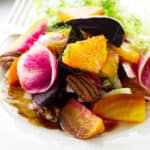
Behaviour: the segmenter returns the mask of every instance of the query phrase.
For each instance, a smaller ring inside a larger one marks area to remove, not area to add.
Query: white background
[[[32,126],[24,121],[20,121],[20,117],[18,120],[18,116],[13,115],[12,116],[10,112],[7,112],[7,108],[3,105],[4,104],[0,105],[0,150],[32,150],[30,149],[37,150],[93,150],[128,150],[134,149],[139,150],[148,150],[150,147],[150,121],[148,122],[149,124],[143,126],[138,129],[133,128],[129,130],[131,132],[126,132],[125,130],[123,134],[118,133],[118,134],[114,132],[114,135],[107,135],[106,134],[107,138],[103,137],[99,138],[100,139],[95,138],[89,141],[80,141],[73,138],[61,132],[57,131],[49,131],[35,127]],[[7,17],[10,11],[10,8],[12,4],[13,0],[0,0],[0,26],[3,24]],[[145,10],[140,13],[136,10],[136,12],[142,15],[146,13],[147,15],[149,14],[149,10],[150,4],[148,4],[148,0],[139,0],[141,1],[133,0],[128,1],[128,8],[129,10],[131,6],[138,5],[140,9],[141,7]],[[123,0],[123,2],[127,2],[127,0]],[[131,10],[135,12],[135,10],[131,8]],[[149,21],[150,17],[146,19]]]

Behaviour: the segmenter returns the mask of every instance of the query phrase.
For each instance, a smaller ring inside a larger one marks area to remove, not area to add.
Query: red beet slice
[[[97,16],[99,17],[94,17],[78,18],[70,20],[66,22],[65,23],[70,25],[74,27],[85,31],[91,34],[92,35],[98,35],[102,34],[112,43],[117,46],[120,46],[122,43],[124,39],[125,33],[123,28],[121,24],[116,20],[110,17],[102,16]]]
[[[62,102],[62,97],[60,98],[59,94],[60,95],[61,94],[63,96],[61,92],[62,92],[66,85],[66,81],[65,79],[68,73],[69,72],[58,63],[58,73],[59,77],[55,81],[52,86],[52,87],[49,88],[46,92],[40,93],[32,94],[32,98],[34,102],[38,104],[38,105],[42,107],[44,106],[46,107],[52,105],[53,101],[55,104],[57,100],[59,97],[61,100],[61,103],[59,100],[59,104],[63,103]],[[63,94],[65,94],[64,92]],[[66,97],[65,98],[66,100]]]

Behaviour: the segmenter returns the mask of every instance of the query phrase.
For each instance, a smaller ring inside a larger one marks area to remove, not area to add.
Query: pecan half
[[[11,65],[14,60],[21,55],[20,53],[13,51],[11,52],[7,52],[1,55],[0,58],[0,64],[4,69],[8,69]]]
[[[85,75],[83,74],[71,74],[73,75],[68,75],[66,80],[67,80],[68,85],[71,87],[78,96],[80,101],[82,100],[82,102],[93,102],[97,100],[101,97],[101,93],[102,93],[101,91],[93,81]]]

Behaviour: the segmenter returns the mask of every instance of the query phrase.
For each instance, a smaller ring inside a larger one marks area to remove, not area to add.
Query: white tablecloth
[[[0,105],[0,150],[28,150],[32,149],[41,150],[56,150],[60,149],[65,150],[72,149],[78,149],[74,147],[70,148],[68,148],[72,146],[70,144],[68,145],[64,142],[66,144],[60,145],[59,144],[60,141],[53,142],[56,140],[50,139],[46,139],[50,141],[46,141],[39,137],[41,136],[36,136],[36,133],[31,131],[32,130],[27,131],[22,129],[13,117],[6,112],[2,105]],[[114,144],[108,141],[105,142],[107,143],[102,143],[105,150],[105,146],[106,147],[112,150],[128,150],[133,149],[140,150],[144,150],[149,149],[149,139],[150,139],[147,135],[147,138],[136,138],[136,133],[134,137],[134,131],[133,129],[133,134],[132,132],[133,138],[130,140],[134,139],[133,142],[127,142],[126,143],[127,136],[126,139],[121,141],[120,146],[115,143],[120,143],[116,140]],[[1,29],[2,24],[4,24],[7,19],[9,13],[11,9],[10,9],[13,3],[13,0],[0,0],[0,31]],[[87,146],[85,145],[89,143],[86,141],[81,144],[82,147]],[[96,150],[97,145],[93,145],[93,149]],[[148,4],[145,6],[149,7],[150,5]],[[53,139],[57,139],[56,135]],[[73,141],[77,141],[78,144],[80,142],[76,140],[75,140]],[[78,147],[79,150],[81,150],[81,147]],[[132,144],[128,146],[128,143]],[[130,3],[134,1],[130,0],[131,1]],[[88,147],[85,149],[88,150]],[[147,12],[146,10],[145,8],[145,12]],[[70,140],[72,139],[70,136]],[[123,146],[121,145],[123,142]],[[2,99],[0,99],[0,100],[4,100]],[[25,125],[28,126],[28,125],[29,124]],[[73,142],[70,143],[73,144]],[[148,146],[148,148],[145,147]],[[63,137],[62,139],[63,142]],[[50,142],[53,141],[52,143]],[[100,149],[102,148],[97,148]]]
[[[13,4],[14,0],[0,0],[0,25],[4,24],[6,21],[8,17],[9,13],[11,10],[11,8]]]

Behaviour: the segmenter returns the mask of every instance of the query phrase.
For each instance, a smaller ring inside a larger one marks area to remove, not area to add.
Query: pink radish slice
[[[43,18],[37,21],[29,27],[27,31],[17,39],[13,45],[11,46],[9,50],[12,51],[18,51],[18,52],[22,53],[30,49],[30,48],[35,42],[36,41],[38,40],[40,36],[46,33],[48,26],[48,22],[46,18]]]
[[[142,56],[141,56],[138,66],[138,79],[140,84],[146,91],[150,92],[150,49],[147,53]]]
[[[34,94],[35,93],[41,93],[47,91],[53,84],[56,78],[57,74],[57,69],[58,63],[56,57],[45,47],[38,44],[35,44],[29,51],[22,55],[18,63],[17,68],[18,75],[21,86],[26,92]]]

